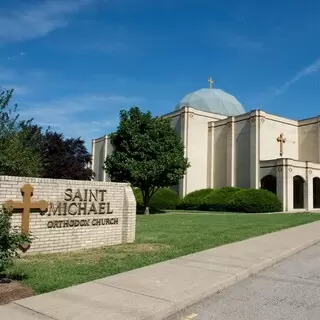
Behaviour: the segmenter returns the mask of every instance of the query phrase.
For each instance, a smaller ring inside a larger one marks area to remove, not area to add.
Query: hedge
[[[180,202],[180,199],[178,193],[168,188],[159,188],[153,196],[150,201],[150,211],[165,210],[176,209]],[[133,190],[137,203],[137,210],[140,211],[144,209],[143,203],[143,199],[141,190],[137,188],[134,188]]]
[[[197,190],[186,195],[183,200],[180,201],[178,194],[173,190],[166,188],[159,189],[154,195],[150,202],[150,211],[155,212],[159,210],[172,209],[195,210],[241,212],[246,213],[255,213],[278,212],[282,211],[282,203],[274,193],[263,189],[245,189],[230,187],[224,187],[219,189],[203,189]],[[135,188],[134,191],[137,203],[137,208],[138,212],[144,212],[142,194],[140,190]]]
[[[275,194],[269,191],[261,189],[244,189],[232,187],[224,187],[219,189],[203,189],[195,191],[185,196],[185,197],[181,202],[179,208],[186,210],[195,210],[214,211],[254,213],[275,212],[282,211],[282,203]]]
[[[208,195],[214,191],[214,189],[208,188],[204,189],[202,189],[194,191],[188,194],[182,199],[178,208],[180,209],[187,210],[200,210],[200,207],[203,202],[203,199]]]
[[[233,208],[230,207],[230,202],[233,198],[236,193],[241,190],[240,188],[230,187],[222,187],[224,188],[217,189],[212,192],[205,197],[200,205],[199,209],[209,211],[232,211]]]
[[[233,199],[229,202],[230,210],[238,212],[253,213],[281,212],[283,209],[282,203],[275,194],[267,190],[261,189],[242,189],[234,194]]]

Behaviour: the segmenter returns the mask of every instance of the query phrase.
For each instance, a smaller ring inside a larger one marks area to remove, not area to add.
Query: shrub
[[[230,202],[231,202],[235,194],[240,190],[242,190],[240,188],[230,187],[222,187],[224,188],[217,189],[212,192],[205,197],[200,207],[201,210],[214,211],[232,211],[232,207],[230,206]]]
[[[203,199],[209,194],[214,191],[214,189],[208,188],[204,189],[202,189],[194,191],[186,195],[180,203],[179,208],[185,210],[198,210],[200,209],[200,205],[203,203]]]
[[[176,209],[180,202],[180,199],[178,193],[168,188],[161,188],[156,191],[156,192],[152,197],[150,201],[150,211],[164,210],[166,209],[170,210],[171,209]],[[138,188],[134,188],[133,190],[137,203],[137,211],[139,212],[143,212],[144,210],[143,199],[141,190]]]
[[[234,194],[233,198],[229,204],[232,211],[251,213],[256,213],[277,212],[282,211],[282,203],[275,194],[267,190],[261,189],[243,189]]]
[[[11,265],[14,257],[19,257],[19,248],[21,245],[30,244],[32,239],[29,235],[19,232],[11,228],[11,213],[4,211],[0,206],[0,273],[3,273],[7,267]]]
[[[168,188],[160,188],[153,196],[150,202],[150,208],[155,209],[176,209],[180,202],[180,199],[178,193]]]

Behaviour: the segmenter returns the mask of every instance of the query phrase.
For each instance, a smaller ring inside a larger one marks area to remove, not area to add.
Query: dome
[[[239,101],[233,96],[219,89],[200,89],[185,96],[179,103],[174,110],[177,110],[187,106],[192,107],[199,110],[213,113],[226,116],[234,116],[245,113],[245,110]]]

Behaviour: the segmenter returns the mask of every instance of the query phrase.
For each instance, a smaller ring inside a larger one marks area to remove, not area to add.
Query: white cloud
[[[14,89],[14,95],[26,95],[30,93],[31,93],[31,89],[26,86],[22,85],[20,85],[12,83],[8,83],[2,84],[1,82],[1,88],[4,89],[9,90]]]
[[[253,99],[252,103],[260,107],[265,107],[265,105],[269,103],[277,97],[283,94],[288,90],[289,90],[292,85],[306,77],[318,72],[320,69],[320,57],[319,57],[311,64],[303,68],[295,74],[292,78],[287,81],[282,85],[278,87],[271,87],[269,88],[264,92],[257,94],[255,98]]]
[[[89,147],[91,140],[104,135],[116,128],[120,109],[128,108],[145,100],[141,97],[129,97],[114,95],[92,94],[84,95],[71,97],[48,101],[34,103],[34,102],[19,104],[18,108],[18,112],[23,119],[28,119],[33,118],[35,123],[45,128],[49,127],[63,133],[67,137],[76,137],[81,136],[86,142]]]
[[[295,76],[285,83],[282,86],[275,90],[274,97],[283,93],[287,90],[295,83],[303,78],[315,73],[319,71],[320,69],[320,56],[319,58],[312,63],[312,64],[307,66],[298,72]]]
[[[11,10],[0,10],[0,42],[6,42],[21,41],[44,36],[56,29],[65,27],[68,23],[68,18],[82,9],[87,6],[97,2],[97,0],[48,0],[39,2],[36,4],[23,4],[18,8]]]
[[[217,45],[221,46],[225,46],[241,50],[252,51],[261,51],[264,47],[264,42],[248,37],[248,36],[225,32],[221,32],[214,34],[214,39]]]
[[[259,51],[263,49],[264,43],[261,41],[252,40],[245,36],[237,35],[233,34],[226,38],[226,45],[230,47],[239,49],[244,50]]]

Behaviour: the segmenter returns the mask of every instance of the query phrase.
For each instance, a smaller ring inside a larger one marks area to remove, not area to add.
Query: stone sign
[[[53,252],[70,251],[79,249],[133,242],[135,237],[136,202],[130,184],[90,181],[82,181],[16,177],[0,176],[0,203],[8,210],[13,211],[13,227],[17,227],[35,237],[29,252]]]

